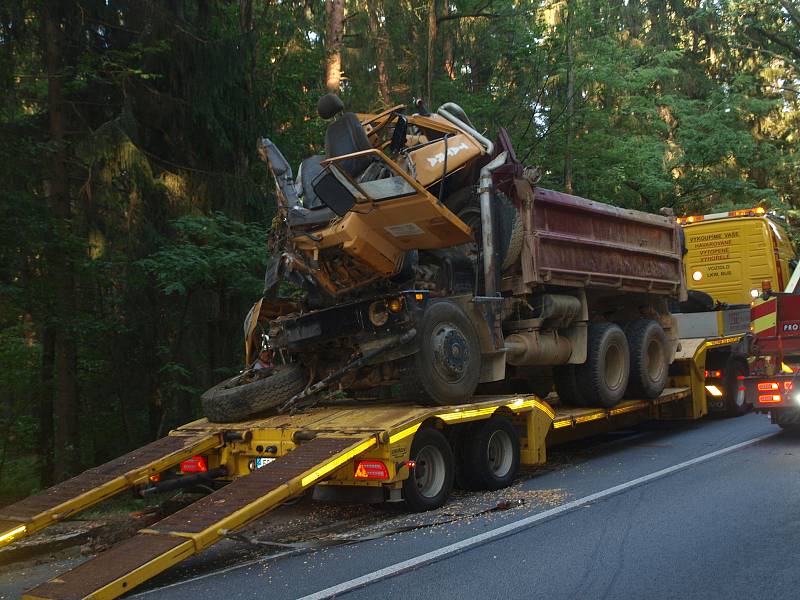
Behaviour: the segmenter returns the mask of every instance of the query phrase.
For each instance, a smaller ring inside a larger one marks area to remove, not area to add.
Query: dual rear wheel
[[[457,479],[460,488],[494,490],[511,485],[519,469],[520,453],[519,437],[510,420],[500,415],[496,415],[486,420],[461,426],[454,437],[456,453],[447,437],[435,427],[423,427],[416,434],[411,446],[410,459],[416,464],[403,484],[403,494],[407,507],[416,512],[431,510],[442,506],[448,498]]]
[[[564,365],[554,368],[554,380],[557,392],[564,403],[579,406],[599,406],[610,408],[619,403],[624,396],[643,398],[657,398],[666,386],[669,366],[669,353],[666,335],[662,327],[654,320],[638,319],[627,324],[624,329],[616,323],[606,322],[593,323],[589,326],[587,350],[587,360],[581,365]]]

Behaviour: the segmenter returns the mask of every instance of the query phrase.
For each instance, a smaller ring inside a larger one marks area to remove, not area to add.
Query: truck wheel
[[[473,395],[479,382],[481,362],[479,338],[470,320],[461,308],[451,302],[441,301],[432,304],[427,308],[422,318],[419,336],[419,350],[415,356],[416,373],[424,390],[424,395],[437,405],[444,405],[465,402]]]
[[[577,383],[583,396],[589,405],[597,404],[608,409],[619,403],[625,392],[628,382],[630,361],[628,343],[623,331],[616,323],[602,322],[590,324],[588,335],[587,359],[585,363],[576,367]]]
[[[501,192],[495,191],[496,209],[495,214],[497,225],[496,230],[498,236],[496,246],[497,259],[501,273],[516,263],[521,251],[524,234],[522,217],[510,198]],[[481,221],[480,200],[476,187],[467,187],[457,191],[445,200],[445,205],[465,223],[471,228],[476,241],[461,246],[466,255],[477,261],[480,255],[479,248],[481,236]],[[479,270],[483,267],[478,265]]]
[[[210,421],[224,423],[244,420],[283,403],[305,388],[308,377],[305,370],[299,365],[291,363],[275,366],[269,374],[251,381],[242,382],[243,376],[239,375],[219,383],[202,394],[201,399],[203,413]]]
[[[656,398],[662,393],[667,383],[669,367],[668,360],[667,338],[663,329],[655,320],[637,319],[629,324],[625,330],[630,352],[630,375],[626,393],[627,397],[646,398]]]
[[[520,457],[520,446],[518,433],[509,419],[496,415],[487,420],[476,423],[471,427],[463,441],[460,463],[461,478],[466,489],[495,490],[509,486],[513,481],[519,469]]]
[[[454,471],[454,457],[448,441],[442,433],[430,426],[419,430],[416,434],[412,443],[410,454],[410,459],[416,463],[409,476],[403,483],[403,494],[407,507],[416,512],[436,509],[445,503],[453,487]]]
[[[555,389],[562,404],[583,407],[588,405],[578,385],[577,380],[576,365],[561,365],[553,368],[553,377]]]
[[[738,376],[746,376],[750,373],[746,361],[739,359],[730,359],[725,367],[724,376],[725,410],[725,414],[730,417],[734,417],[743,415],[747,413],[751,407],[746,401],[746,395],[739,380]]]

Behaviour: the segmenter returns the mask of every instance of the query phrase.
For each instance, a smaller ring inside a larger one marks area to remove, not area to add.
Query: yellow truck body
[[[761,291],[763,281],[768,280],[773,289],[783,289],[792,271],[791,263],[795,258],[795,252],[783,227],[760,211],[753,210],[683,218],[686,249],[684,265],[688,289],[698,290],[706,293],[716,300],[730,304],[747,304]]]

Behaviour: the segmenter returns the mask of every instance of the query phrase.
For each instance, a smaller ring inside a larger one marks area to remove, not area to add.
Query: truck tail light
[[[356,463],[354,478],[359,479],[388,479],[389,475],[387,467],[382,461],[372,460],[361,460]]]
[[[777,404],[782,402],[782,397],[778,394],[768,394],[764,395],[759,395],[758,400],[759,404]]]
[[[180,469],[182,473],[199,473],[208,471],[207,462],[203,456],[195,456],[180,463]]]
[[[777,382],[759,382],[757,385],[757,391],[763,391],[767,392],[772,391],[779,391],[779,386]]]

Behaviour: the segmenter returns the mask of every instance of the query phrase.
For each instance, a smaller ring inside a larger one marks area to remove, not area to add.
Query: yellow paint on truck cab
[[[746,304],[752,301],[751,290],[761,290],[763,280],[769,280],[774,290],[782,290],[791,275],[790,261],[795,258],[795,253],[786,233],[781,225],[764,216],[748,216],[701,221],[684,225],[687,252],[684,265],[688,288],[705,292],[716,300],[732,304]]]

